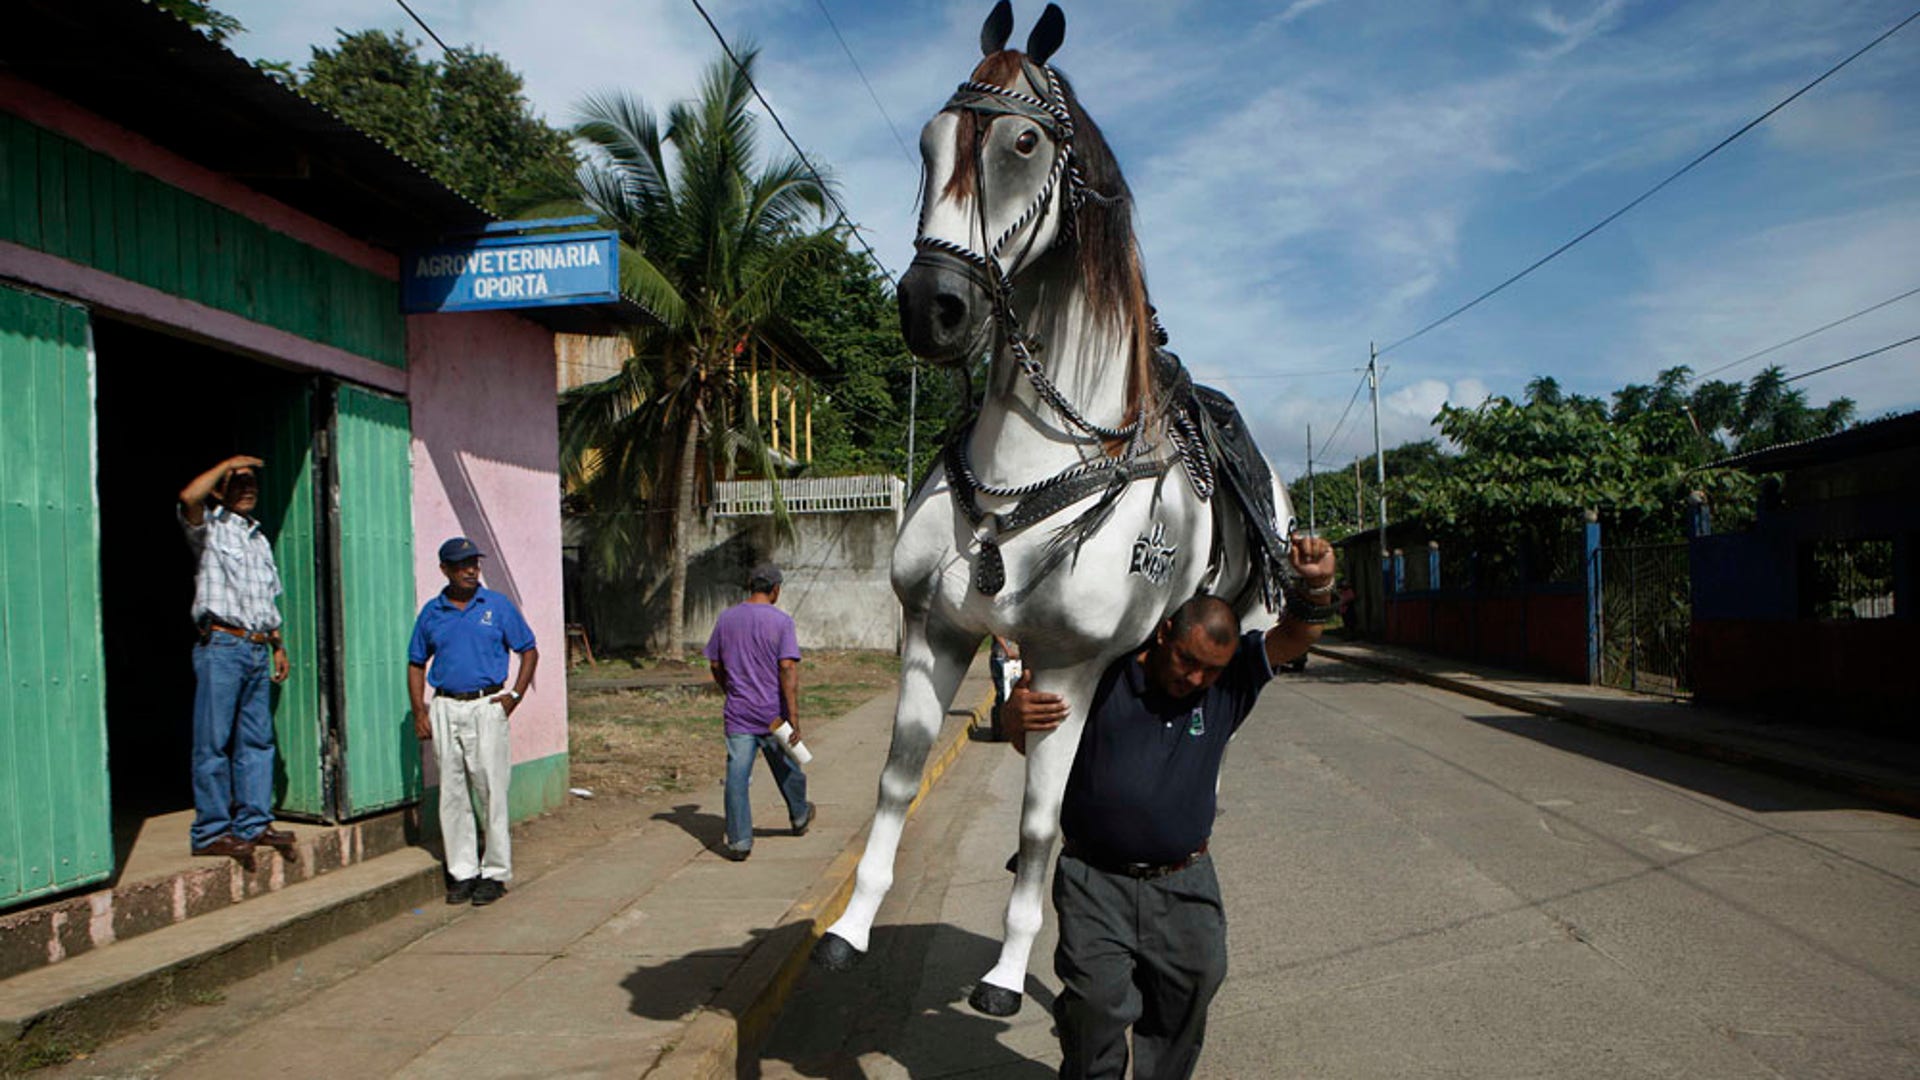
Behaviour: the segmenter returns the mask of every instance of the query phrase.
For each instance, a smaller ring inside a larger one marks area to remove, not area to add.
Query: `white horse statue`
[[[877,809],[849,905],[814,948],[815,962],[843,971],[860,961],[892,874],[903,823],[930,748],[980,642],[989,632],[1019,643],[1035,689],[1060,694],[1070,714],[1055,730],[1030,737],[1015,875],[999,961],[976,986],[969,1001],[982,1013],[1007,1017],[1020,1008],[1031,946],[1041,926],[1043,886],[1064,790],[1097,680],[1110,661],[1143,643],[1177,604],[1203,590],[1230,599],[1246,618],[1279,602],[1258,540],[1201,442],[1194,391],[1171,356],[1160,352],[1132,227],[1129,192],[1109,148],[1049,59],[1064,37],[1064,16],[1050,3],[1022,52],[1004,49],[1013,24],[1010,4],[1001,0],[982,27],[983,61],[921,134],[925,173],[916,257],[898,288],[903,334],[917,357],[964,366],[992,349],[989,383],[977,415],[949,435],[942,464],[911,499],[893,555],[892,584],[905,610],[901,681],[891,750],[879,782]],[[1271,513],[1267,538],[1291,520],[1285,492],[1262,464],[1252,485]]]

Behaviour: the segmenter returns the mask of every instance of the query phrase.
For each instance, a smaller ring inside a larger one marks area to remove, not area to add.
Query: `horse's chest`
[[[908,514],[895,555],[894,583],[910,606],[917,595],[934,616],[971,632],[1000,634],[1062,656],[1110,649],[1113,640],[1141,641],[1170,607],[1193,593],[1206,569],[1211,540],[1211,516],[1182,482],[1162,484],[1135,483],[1100,528],[1060,556],[1049,545],[1058,529],[1087,507],[1085,502],[1009,535],[969,523],[942,491],[932,491]]]

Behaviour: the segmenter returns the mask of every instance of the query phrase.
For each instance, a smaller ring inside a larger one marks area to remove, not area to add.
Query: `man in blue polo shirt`
[[[491,904],[503,894],[511,873],[508,799],[511,765],[509,718],[529,690],[539,660],[533,633],[511,600],[480,585],[480,549],[465,537],[455,537],[439,547],[439,562],[449,584],[418,613],[409,649],[409,685],[416,737],[433,742],[440,778],[440,824],[447,867],[447,903]],[[477,796],[485,816],[485,856],[479,853],[473,797]],[[510,651],[521,657],[512,690],[505,689]],[[424,692],[430,683],[435,692],[430,705]]]
[[[1218,597],[1196,596],[1180,606],[1146,645],[1119,658],[1099,680],[1078,747],[1061,808],[1062,849],[1052,885],[1060,935],[1054,962],[1062,987],[1054,1008],[1063,1050],[1061,1078],[1125,1077],[1130,1026],[1135,1080],[1190,1077],[1202,1049],[1207,1010],[1227,971],[1225,920],[1219,888],[1207,849],[1215,813],[1219,771],[1227,744],[1278,667],[1305,652],[1334,612],[1334,553],[1324,539],[1294,540],[1290,557],[1296,576],[1280,620],[1271,629],[1240,634],[1236,612]],[[1027,733],[1054,729],[1068,714],[1059,695],[1032,692],[1029,675],[1010,695],[1005,708],[1010,736],[1024,754]]]

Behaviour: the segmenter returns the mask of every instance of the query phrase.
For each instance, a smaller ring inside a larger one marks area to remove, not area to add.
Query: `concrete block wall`
[[[794,616],[802,649],[897,649],[900,611],[890,584],[891,553],[898,529],[896,512],[891,509],[794,514],[792,535],[777,535],[771,517],[714,517],[695,526],[689,570],[684,644],[692,651],[703,647],[720,612],[745,598],[744,579],[753,565],[768,559],[781,565],[785,579],[780,606]],[[648,566],[630,578],[610,583],[588,580],[572,557],[567,563],[575,609],[570,618],[588,624],[596,650],[640,647],[665,626],[669,584],[666,559],[648,560]]]

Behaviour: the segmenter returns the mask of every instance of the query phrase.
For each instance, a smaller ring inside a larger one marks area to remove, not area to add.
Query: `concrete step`
[[[5,979],[240,904],[404,848],[417,840],[419,812],[409,807],[340,826],[290,824],[297,843],[288,857],[263,846],[249,860],[196,858],[189,853],[188,832],[194,813],[190,810],[153,816],[124,827],[132,834],[114,884],[0,913],[0,979]]]
[[[0,983],[0,1073],[27,1067],[39,1060],[63,1057],[144,1025],[155,1014],[202,995],[424,903],[439,902],[444,886],[439,862],[423,849],[407,848],[316,877],[298,888],[275,892],[10,978]]]

